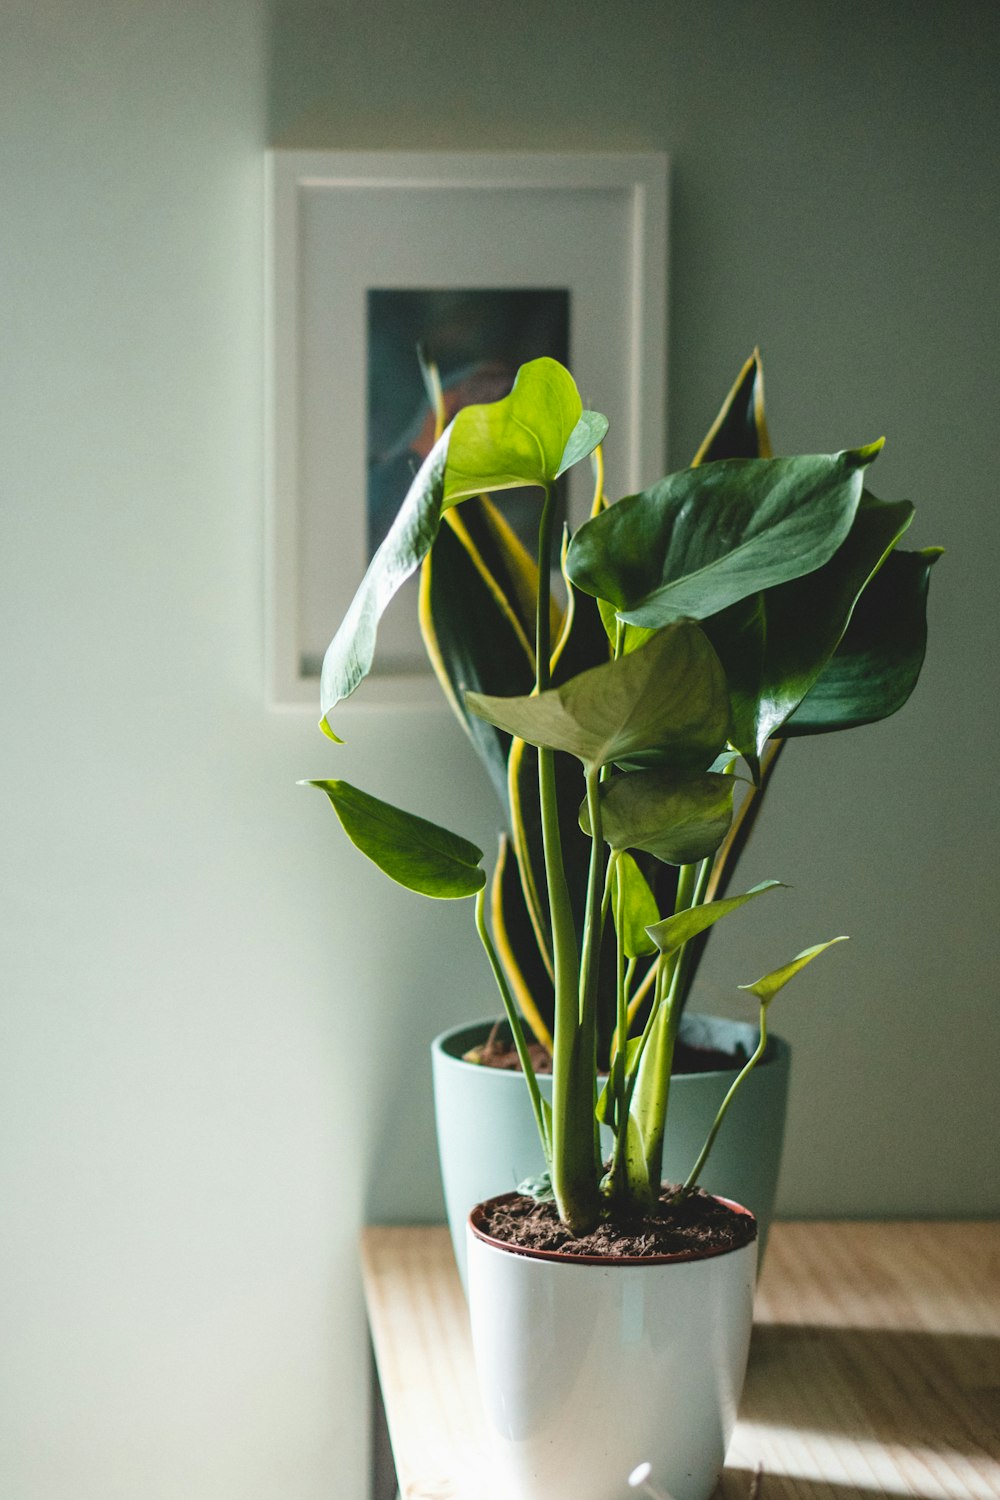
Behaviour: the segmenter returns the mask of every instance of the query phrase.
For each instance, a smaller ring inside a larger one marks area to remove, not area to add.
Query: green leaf
[[[731,825],[734,777],[710,774],[681,779],[669,771],[656,769],[615,776],[600,785],[603,839],[615,850],[642,849],[667,864],[687,864],[706,857],[716,849]],[[586,802],[580,810],[581,826],[590,833],[590,822]]]
[[[369,672],[374,656],[378,625],[384,611],[401,586],[415,572],[434,541],[440,524],[445,470],[451,428],[438,439],[421,466],[387,534],[372,559],[361,584],[337,632],[327,650],[322,664],[320,690],[322,717],[326,721],[333,708],[354,691]]]
[[[623,850],[615,865],[612,911],[617,925],[621,908],[621,923],[619,931],[623,950],[627,958],[632,959],[654,954],[657,948],[647,933],[647,928],[658,921],[659,909],[653,892],[632,856]]]
[[[308,783],[325,792],[351,842],[391,878],[411,890],[439,899],[454,899],[474,895],[485,884],[486,876],[479,863],[483,852],[466,839],[359,790],[343,780],[315,780]]]
[[[848,536],[828,562],[808,575],[763,591],[730,607],[704,625],[726,669],[732,703],[731,739],[755,770],[767,738],[779,731],[815,683],[846,630],[857,601],[912,520],[913,508],[908,502],[885,503],[864,492]]]
[[[615,1131],[618,1123],[613,1075],[608,1077],[599,1095],[595,1111],[597,1121]],[[643,1038],[639,1036],[627,1039],[622,1075],[627,1078],[633,1070],[637,1056],[642,1046]]]
[[[770,880],[757,885],[741,895],[698,905],[681,911],[648,928],[649,937],[662,954],[670,954],[713,925],[719,920],[768,890],[785,888],[781,882]]]
[[[647,627],[661,626],[682,616],[703,619],[756,592],[810,572],[826,563],[849,533],[861,495],[863,470],[876,456],[882,444],[839,454],[770,459],[731,459],[702,465],[668,476],[651,489],[619,501],[585,523],[574,536],[567,559],[568,573],[580,589],[611,601],[626,622]]]
[[[862,594],[847,630],[832,657],[781,731],[784,736],[824,733],[876,722],[898,711],[908,699],[918,679],[926,650],[926,601],[931,569],[942,552],[938,547],[915,552],[893,552]]]
[[[629,655],[580,673],[560,686],[537,695],[509,699],[470,693],[466,699],[472,712],[536,746],[566,751],[592,767],[650,749],[658,749],[676,771],[698,771],[713,760],[725,742],[729,715],[725,679],[717,657],[699,626],[681,621],[658,634],[644,646]]]
[[[771,457],[771,451],[764,411],[763,372],[759,353],[756,349],[742,369],[693,461],[692,466],[721,459]]]
[[[823,943],[807,948],[788,963],[774,970],[754,983],[737,987],[755,995],[767,1007],[777,992],[819,955],[835,944],[847,940],[846,935],[842,935]]]
[[[510,394],[496,403],[466,406],[455,417],[444,486],[444,507],[452,505],[469,495],[527,485],[548,488],[568,465],[586,456],[601,441],[608,423],[596,413],[584,413],[577,388],[570,373],[554,359],[540,358],[521,366]]]
[[[534,651],[521,619],[512,573],[526,562],[521,552],[513,552],[509,530],[488,502],[472,499],[455,514],[451,524],[444,524],[423,567],[419,612],[421,629],[430,661],[453,708],[464,725],[492,779],[503,807],[507,808],[507,764],[510,737],[467,711],[464,693],[470,689],[505,694],[529,693],[535,678]],[[537,568],[529,559],[532,590],[536,586]]]
[[[537,1040],[551,1052],[554,1017],[554,995],[550,961],[542,952],[521,885],[519,866],[511,851],[510,839],[502,835],[491,884],[491,919],[495,944],[518,1008]]]
[[[557,478],[578,462],[590,455],[603,440],[607,433],[609,425],[608,420],[603,414],[584,409],[567,441],[555,477]]]

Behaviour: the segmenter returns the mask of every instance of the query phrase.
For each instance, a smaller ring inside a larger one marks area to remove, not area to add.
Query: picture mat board
[[[666,160],[661,156],[493,156],[275,152],[271,154],[270,400],[269,685],[273,705],[316,704],[316,680],[302,669],[316,667],[366,567],[366,303],[369,288],[565,288],[570,294],[572,367],[586,404],[606,413],[613,424],[606,447],[607,491],[613,497],[640,487],[662,473],[664,443]],[[379,628],[379,666],[365,692],[365,701],[426,701],[437,693],[427,671],[412,604],[396,602]],[[568,506],[575,525],[586,515],[592,493],[589,464],[570,476]]]

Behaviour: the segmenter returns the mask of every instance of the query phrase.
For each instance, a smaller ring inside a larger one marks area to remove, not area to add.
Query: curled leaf
[[[772,971],[754,983],[737,987],[755,994],[764,1006],[769,1005],[775,994],[782,988],[806,966],[827,949],[837,943],[848,940],[845,934],[804,950],[788,963]]]

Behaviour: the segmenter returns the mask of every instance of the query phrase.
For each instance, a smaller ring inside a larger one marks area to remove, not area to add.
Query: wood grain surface
[[[716,1496],[744,1500],[755,1488],[761,1500],[846,1500],[850,1497],[912,1496],[930,1500],[1000,1500],[1000,1223],[831,1223],[775,1224],[757,1297],[751,1356],[740,1419]],[[387,1227],[364,1231],[362,1255],[370,1324],[402,1500],[507,1500],[492,1488],[488,1443],[472,1363],[466,1310],[445,1228]]]

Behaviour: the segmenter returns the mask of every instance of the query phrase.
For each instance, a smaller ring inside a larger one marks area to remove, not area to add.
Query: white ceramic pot
[[[534,1252],[524,1254],[487,1237],[475,1224],[477,1208],[468,1223],[469,1301],[475,1359],[485,1411],[504,1473],[500,1491],[515,1500],[632,1500],[627,1476],[642,1462],[649,1462],[654,1483],[677,1500],[708,1500],[719,1476],[735,1423],[749,1349],[757,1241],[724,1254],[610,1262]]]

